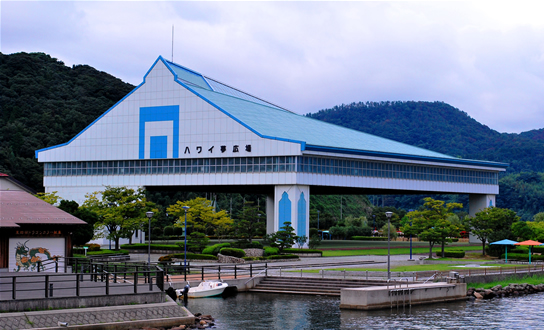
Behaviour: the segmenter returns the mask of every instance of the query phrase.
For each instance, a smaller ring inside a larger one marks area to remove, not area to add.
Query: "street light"
[[[148,235],[149,233],[148,242],[148,267],[150,264],[150,242],[151,232],[150,221],[154,214],[154,212],[150,211],[146,212],[146,214],[148,218]]]
[[[388,279],[391,279],[390,264],[390,220],[393,213],[394,212],[387,211],[389,212],[385,212],[386,216],[388,220],[388,254],[387,263],[388,275]]]
[[[321,211],[317,210],[318,218],[317,228],[319,231],[319,216],[320,212]]]
[[[181,207],[184,209],[185,213],[185,217],[184,234],[184,267],[186,267],[186,263],[187,247],[187,212],[190,207],[186,206]]]
[[[377,215],[373,214],[373,225],[374,229],[372,237],[373,235],[374,237],[376,230],[376,216]]]

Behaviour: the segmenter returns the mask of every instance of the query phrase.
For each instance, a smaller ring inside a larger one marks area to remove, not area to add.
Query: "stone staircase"
[[[248,290],[251,292],[262,292],[273,293],[296,294],[317,295],[340,296],[340,292],[341,288],[355,288],[371,286],[383,286],[388,284],[385,281],[373,280],[337,279],[292,277],[276,277],[268,276],[253,288]]]

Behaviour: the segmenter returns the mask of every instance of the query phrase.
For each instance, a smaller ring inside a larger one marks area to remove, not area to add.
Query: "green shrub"
[[[387,241],[387,237],[381,237],[363,236],[355,236],[350,239],[354,240],[358,240],[373,241]]]
[[[459,242],[459,239],[457,238],[452,238],[451,241],[454,242]]]
[[[508,253],[508,255],[507,256],[509,260],[528,261],[529,257],[528,252],[526,253]],[[532,255],[531,258],[532,261],[543,260],[544,260],[544,255]],[[503,259],[505,258],[505,254],[502,254],[501,257]]]
[[[101,250],[101,246],[98,244],[93,243],[91,244],[85,245],[88,246],[88,252],[100,251]]]
[[[279,248],[275,247],[265,247],[264,250],[263,255],[266,256],[270,256],[279,254]]]
[[[152,230],[152,235],[155,237],[161,236],[163,232],[163,230],[159,227],[154,227]]]
[[[254,248],[258,249],[262,249],[263,247],[262,243],[261,243],[257,241],[253,241],[250,243],[246,241],[240,240],[240,241],[233,242],[231,246],[235,248],[243,249]]]
[[[456,250],[450,249],[444,251],[444,257],[451,258],[464,258],[465,256],[465,251],[461,250]]]
[[[164,236],[172,236],[174,235],[174,231],[172,226],[165,226],[163,232]]]
[[[251,261],[266,260],[266,258],[264,257],[243,257],[243,259],[247,261]]]
[[[173,228],[173,235],[178,236],[182,236],[183,234],[183,229],[184,229],[183,227],[175,226]]]
[[[190,260],[217,260],[217,257],[212,255],[202,254],[187,253],[187,259]],[[171,254],[172,257],[178,259],[182,259],[184,258],[184,254],[182,253],[177,253],[175,254]]]
[[[298,259],[300,258],[296,255],[288,254],[284,255],[274,255],[266,257],[266,259],[271,259],[269,260],[278,259]]]
[[[230,247],[231,247],[231,244],[229,243],[219,243],[211,246],[206,247],[202,252],[202,254],[208,254],[218,256],[216,255],[220,252],[221,248]]]
[[[531,250],[532,252],[537,253],[543,253],[544,255],[544,246],[533,246]]]
[[[315,235],[318,235],[319,233],[318,229],[316,228],[310,228],[309,232],[309,236],[311,237]]]
[[[183,244],[185,244],[182,242],[177,245],[161,244],[150,244],[151,249],[162,250],[170,250],[175,251],[184,250]],[[121,245],[121,248],[131,250],[142,250],[140,249],[147,250],[148,248],[148,244],[144,243],[137,243],[135,244],[125,244]]]
[[[321,250],[307,249],[301,249],[291,248],[287,248],[286,250],[285,248],[283,252],[288,253],[318,253],[321,255],[322,255],[322,251]]]
[[[231,248],[223,248],[220,250],[220,254],[234,257],[241,258],[245,257],[245,251],[241,250],[243,249]]]
[[[311,236],[309,240],[308,246],[310,249],[314,249],[318,247],[321,243],[321,236],[317,234]]]

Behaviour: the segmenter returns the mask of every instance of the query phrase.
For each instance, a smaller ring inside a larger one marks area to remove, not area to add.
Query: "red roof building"
[[[67,257],[72,255],[71,233],[75,225],[82,225],[87,223],[32,195],[32,190],[6,174],[0,173],[0,269],[7,269],[11,272],[36,271],[40,266],[42,271],[47,269],[47,261],[51,262],[55,256]],[[60,258],[61,266],[64,258]]]

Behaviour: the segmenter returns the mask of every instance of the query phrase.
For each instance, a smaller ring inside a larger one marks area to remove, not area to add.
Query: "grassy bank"
[[[520,284],[525,283],[533,285],[544,284],[544,275],[539,275],[533,276],[527,275],[522,278],[518,278],[512,277],[504,280],[487,283],[467,283],[467,288],[480,288],[489,289],[497,285],[501,285],[505,287],[512,283]]]
[[[370,255],[387,255],[388,253],[387,248],[364,249],[340,250],[323,250],[323,257],[351,256]],[[396,247],[390,249],[391,255],[407,255],[411,253],[409,247]],[[470,251],[478,250],[478,248],[473,246],[469,246],[465,244],[461,245],[449,246],[445,249],[454,248],[457,250]],[[412,254],[429,254],[429,247],[419,247],[417,248],[412,248]],[[433,247],[433,253],[441,253],[441,247]],[[318,249],[322,249],[321,247]]]
[[[406,272],[429,271],[436,271],[445,272],[458,269],[460,268],[454,267],[460,265],[438,264],[427,264],[423,265],[416,265],[396,266],[391,268],[391,272]],[[324,269],[327,271],[379,271],[387,272],[387,268],[372,268],[368,267],[354,268],[343,267],[341,268],[334,268]],[[514,265],[494,264],[486,264],[486,266],[499,267],[514,267]],[[318,273],[320,270],[303,270],[303,272],[312,273]],[[465,267],[461,269],[482,269],[479,267]]]

